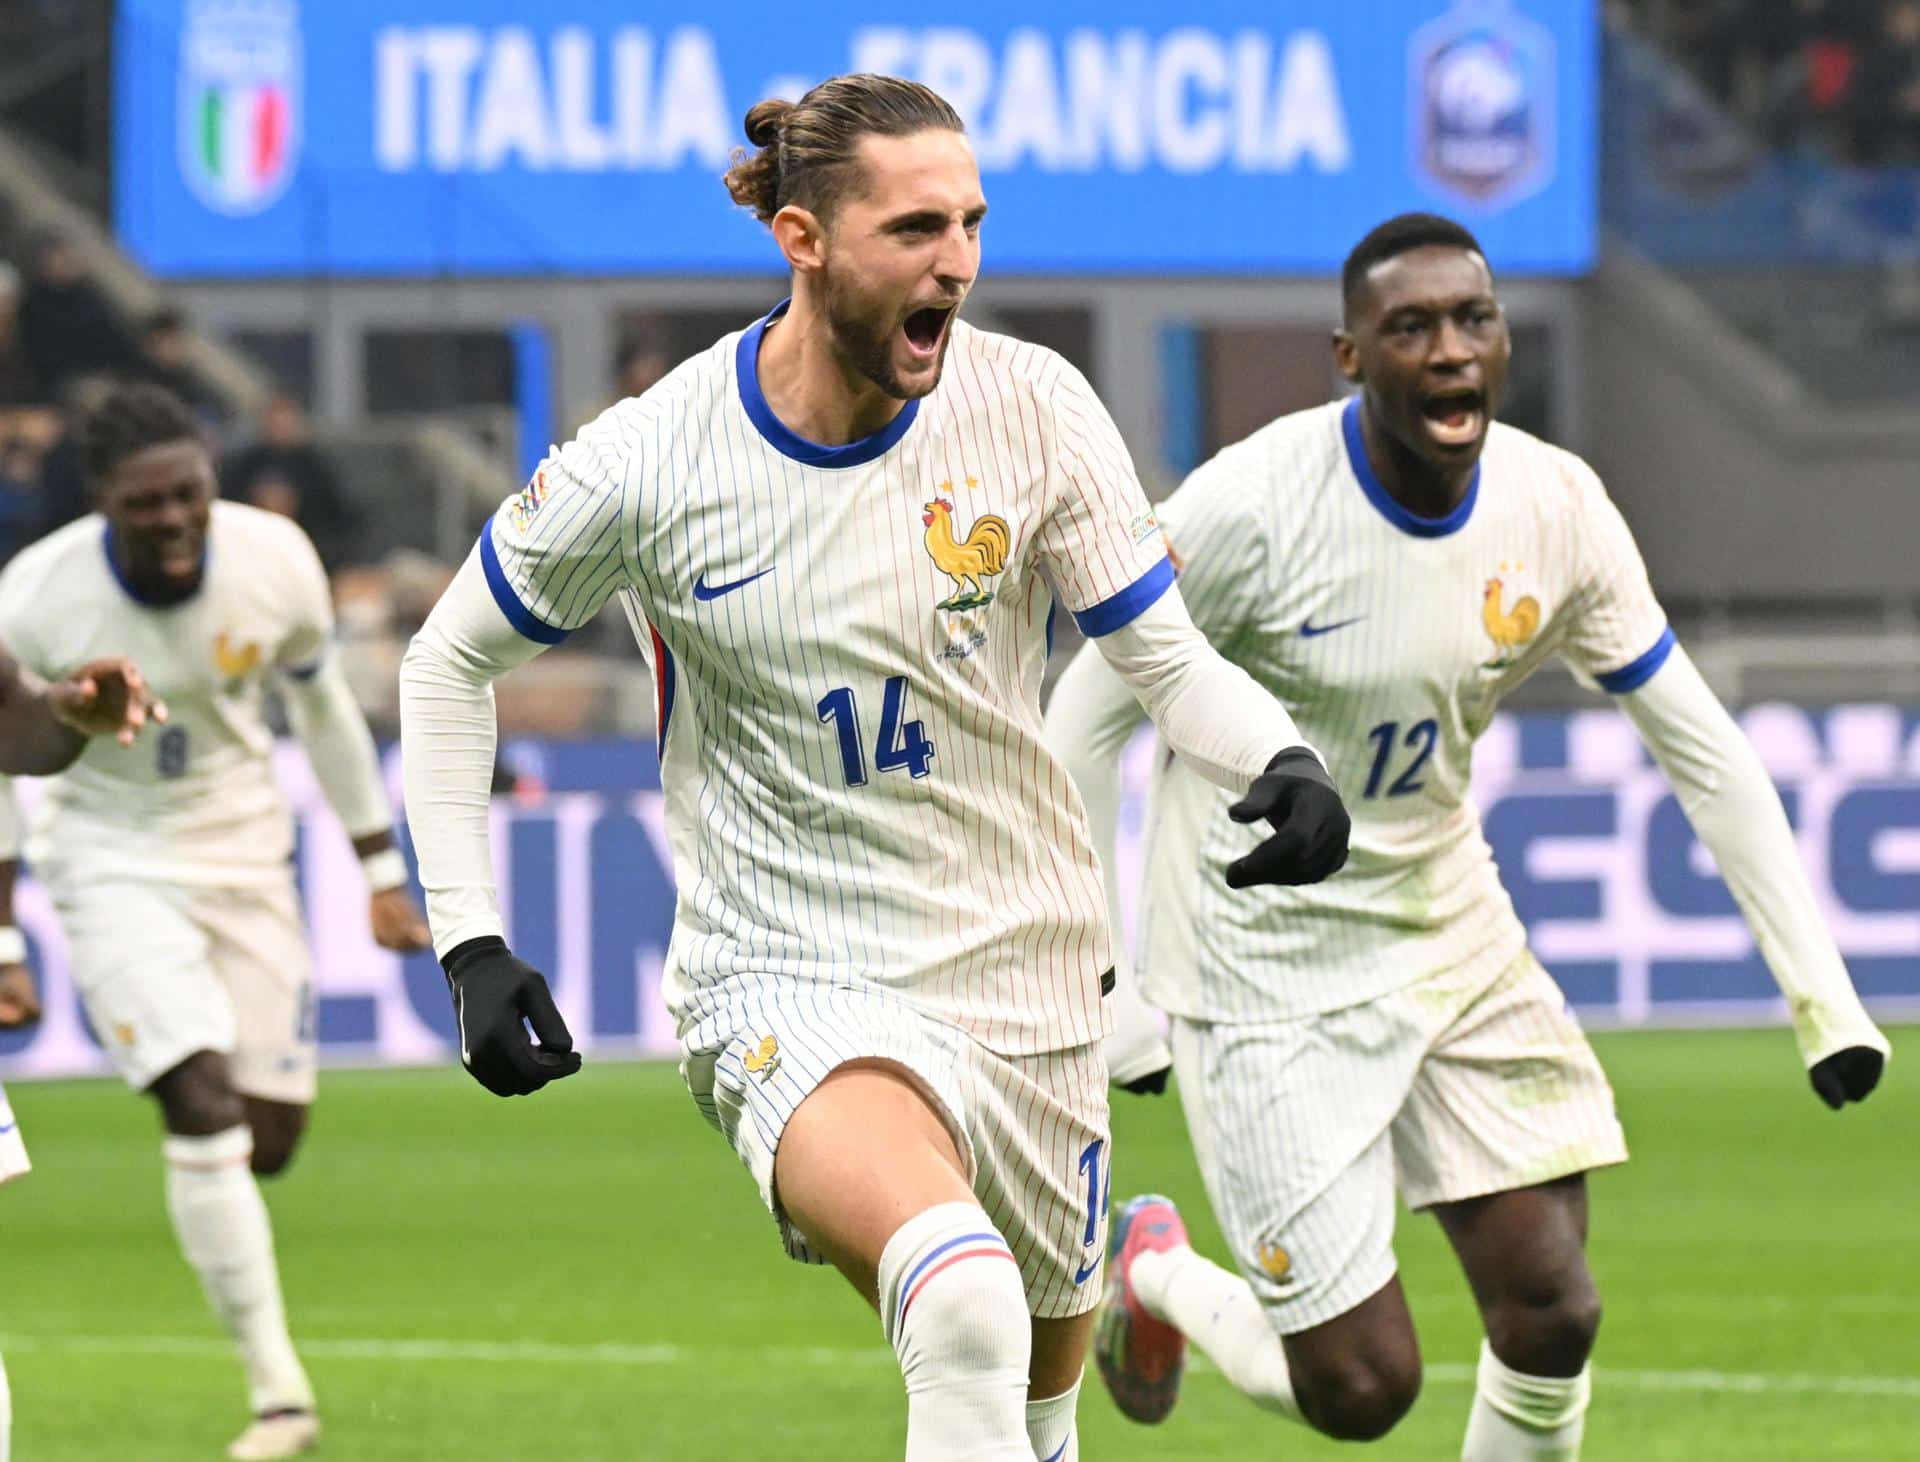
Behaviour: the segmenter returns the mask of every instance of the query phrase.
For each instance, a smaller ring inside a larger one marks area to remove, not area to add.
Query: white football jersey
[[[954,323],[941,384],[872,437],[834,448],[801,440],[774,416],[757,386],[757,350],[777,310],[601,416],[547,462],[482,533],[482,561],[498,604],[523,635],[554,643],[618,594],[658,680],[662,782],[679,895],[664,989],[682,1030],[764,980],[885,985],[1006,1054],[1075,1047],[1105,1034],[1099,982],[1113,962],[1099,871],[1078,792],[1042,742],[1039,694],[1055,597],[1095,636],[1122,626],[1166,591],[1174,574],[1120,436],[1082,376],[1049,350]]]
[[[1467,793],[1472,748],[1504,695],[1554,653],[1611,692],[1633,690],[1662,665],[1674,642],[1627,527],[1592,470],[1576,456],[1496,422],[1465,500],[1444,519],[1419,518],[1391,499],[1366,462],[1357,399],[1285,416],[1226,449],[1194,472],[1160,510],[1191,614],[1216,647],[1274,692],[1327,763],[1353,817],[1350,861],[1334,878],[1307,888],[1228,889],[1221,868],[1253,847],[1264,830],[1239,826],[1226,815],[1233,799],[1176,759],[1157,770],[1138,943],[1144,992],[1165,1010],[1202,1020],[1278,1019],[1350,1006],[1436,974],[1475,966],[1494,974],[1523,952],[1524,936]]]
[[[285,880],[293,845],[292,822],[269,765],[273,737],[262,710],[269,673],[309,674],[318,669],[331,635],[332,611],[327,578],[310,541],[294,521],[244,505],[219,500],[212,505],[204,580],[196,595],[171,607],[144,604],[120,578],[109,552],[109,527],[100,516],[86,516],[24,550],[0,574],[0,641],[37,674],[55,680],[96,657],[130,656],[169,710],[167,723],[151,725],[127,748],[111,738],[94,738],[69,769],[52,779],[29,833],[27,851],[38,872],[49,879],[129,876],[203,885],[253,885]]]

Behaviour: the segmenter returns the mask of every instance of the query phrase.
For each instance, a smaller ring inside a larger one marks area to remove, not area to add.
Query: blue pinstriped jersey
[[[1630,532],[1595,475],[1577,456],[1495,423],[1464,501],[1444,519],[1416,518],[1388,495],[1367,463],[1355,400],[1285,416],[1203,464],[1161,508],[1191,614],[1213,644],[1285,702],[1308,741],[1325,757],[1354,818],[1349,865],[1325,884],[1296,889],[1228,890],[1219,870],[1251,847],[1255,834],[1226,817],[1231,799],[1176,760],[1156,780],[1140,937],[1143,989],[1163,1008],[1203,1020],[1280,1018],[1342,1007],[1462,966],[1504,967],[1524,949],[1524,931],[1501,884],[1468,789],[1472,748],[1504,696],[1554,654],[1609,690],[1630,691],[1660,666],[1674,642]]]
[[[1083,378],[1052,352],[955,323],[940,385],[874,436],[842,447],[810,443],[784,427],[759,391],[755,361],[780,311],[683,365],[646,394],[610,409],[549,459],[483,534],[482,559],[497,601],[524,635],[552,643],[618,597],[657,679],[663,786],[680,895],[665,990],[682,1029],[746,988],[771,980],[883,985],[1004,1052],[1060,1049],[1104,1034],[1097,981],[1112,962],[1098,867],[1076,791],[1042,743],[1038,694],[1055,600],[1095,635],[1121,626],[1166,591],[1173,571],[1119,435]]]

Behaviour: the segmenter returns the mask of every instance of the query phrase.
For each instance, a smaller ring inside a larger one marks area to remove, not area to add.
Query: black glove
[[[1881,1051],[1870,1047],[1850,1047],[1828,1056],[1810,1068],[1809,1075],[1814,1091],[1830,1108],[1838,1110],[1848,1102],[1861,1102],[1876,1088],[1886,1061]]]
[[[1278,754],[1229,814],[1236,822],[1249,823],[1265,817],[1275,831],[1252,852],[1229,864],[1225,882],[1234,889],[1265,884],[1299,885],[1319,882],[1339,870],[1347,860],[1351,820],[1329,775],[1317,758],[1303,747],[1295,747]]]
[[[479,1083],[500,1097],[532,1094],[551,1081],[578,1072],[582,1062],[542,975],[510,952],[501,937],[485,936],[456,945],[442,960],[454,1002],[463,1064]]]

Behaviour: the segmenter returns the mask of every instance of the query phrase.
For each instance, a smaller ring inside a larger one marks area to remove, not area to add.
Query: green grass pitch
[[[743,1173],[664,1066],[595,1066],[530,1101],[496,1102],[456,1069],[327,1075],[306,1152],[270,1193],[294,1325],[323,1398],[327,1455],[348,1462],[412,1459],[898,1458],[904,1426],[897,1374],[872,1317],[832,1275],[787,1263]],[[1607,1303],[1587,1452],[1590,1459],[1920,1458],[1920,1086],[1899,1062],[1872,1103],[1836,1116],[1816,1104],[1783,1031],[1602,1035],[1636,1161],[1594,1180],[1594,1262]],[[168,1234],[154,1117],[114,1084],[69,1083],[12,1090],[38,1169],[0,1194],[0,1340],[12,1375],[20,1462],[214,1459],[245,1420],[238,1372]],[[1457,1457],[1478,1333],[1468,1296],[1431,1221],[1403,1218],[1400,1253],[1430,1372],[1417,1409],[1374,1454],[1392,1459]],[[1257,1412],[1200,1368],[1168,1424],[1145,1430],[1120,1420],[1091,1376],[1081,1406],[1082,1456],[1094,1459],[1322,1457],[1336,1448]],[[1174,1102],[1116,1098],[1116,1194],[1157,1187],[1187,1201],[1198,1244],[1220,1254]]]

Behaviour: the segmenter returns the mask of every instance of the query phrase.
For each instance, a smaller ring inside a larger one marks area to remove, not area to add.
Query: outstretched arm
[[[150,718],[164,720],[166,711],[152,697],[139,670],[130,660],[116,659],[91,662],[52,686],[45,683],[0,647],[0,772],[15,775],[50,775],[65,769],[80,753],[90,736],[112,735],[127,745]]]
[[[464,1065],[498,1096],[526,1094],[579,1068],[580,1059],[542,977],[507,951],[493,877],[489,835],[489,810],[496,738],[493,679],[537,655],[544,646],[517,631],[495,599],[476,549],[460,570],[403,657],[400,678],[405,800],[435,945],[453,993]],[[530,1021],[540,1044],[529,1041],[522,1020]]]
[[[1671,782],[1694,831],[1711,852],[1789,1006],[1796,1037],[1816,1091],[1832,1108],[1864,1099],[1875,1087],[1891,1047],[1860,1003],[1802,866],[1780,798],[1753,748],[1683,650],[1675,648],[1654,676],[1618,700]]]
[[[1346,862],[1351,821],[1320,758],[1304,741],[1286,709],[1249,674],[1220,655],[1193,624],[1175,586],[1121,627],[1094,639],[1101,655],[1132,691],[1169,746],[1209,780],[1243,796],[1229,814],[1243,824],[1266,818],[1274,834],[1225,870],[1229,886],[1314,883],[1332,875]]]

